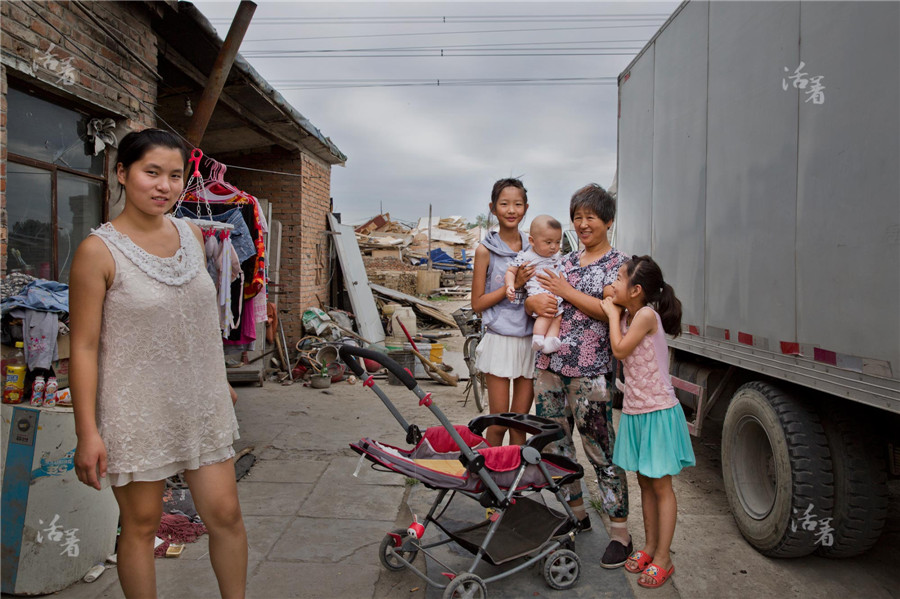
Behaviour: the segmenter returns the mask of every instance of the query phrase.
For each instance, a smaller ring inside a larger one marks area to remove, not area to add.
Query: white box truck
[[[783,558],[817,553],[833,557],[854,556],[874,546],[884,526],[888,502],[887,481],[900,467],[900,2],[713,2],[685,1],[619,77],[617,247],[629,254],[652,254],[683,303],[683,334],[671,342],[671,370],[693,434],[721,426],[723,481],[736,522],[747,541],[764,554]]]

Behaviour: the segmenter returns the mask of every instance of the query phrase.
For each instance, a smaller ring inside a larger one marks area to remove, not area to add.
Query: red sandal
[[[673,574],[675,569],[674,564],[669,571],[663,570],[660,566],[651,563],[643,572],[644,575],[652,579],[653,582],[649,583],[638,580],[638,585],[647,588],[658,588],[665,584]]]
[[[645,570],[652,562],[652,557],[642,550],[638,550],[631,554],[627,560],[631,560],[624,565],[626,571],[635,574],[639,574]]]

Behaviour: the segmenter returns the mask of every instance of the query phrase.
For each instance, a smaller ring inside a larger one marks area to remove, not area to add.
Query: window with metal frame
[[[10,86],[7,97],[7,180],[6,199],[7,221],[7,273],[19,271],[33,276],[67,283],[73,254],[79,243],[107,218],[106,150],[95,156],[87,134],[87,127],[90,117],[76,109],[64,107]]]

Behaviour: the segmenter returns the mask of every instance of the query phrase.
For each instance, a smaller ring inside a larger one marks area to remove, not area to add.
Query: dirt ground
[[[894,479],[889,483],[890,499],[888,521],[879,543],[868,554],[855,558],[836,560],[812,556],[794,559],[773,559],[761,555],[743,539],[731,515],[722,480],[720,441],[713,424],[702,438],[692,438],[698,464],[675,477],[675,489],[678,502],[678,522],[673,548],[673,559],[677,570],[669,585],[657,590],[642,589],[636,585],[636,577],[630,577],[635,596],[639,599],[654,597],[788,597],[826,599],[862,596],[873,598],[900,597],[895,572],[900,560],[900,479]],[[477,415],[472,400],[464,405],[463,384],[455,388],[424,382],[434,392],[435,398],[452,422],[466,422]],[[630,528],[636,547],[640,547],[644,537],[641,522],[640,492],[635,474],[629,472],[629,488],[631,508]],[[463,339],[457,330],[453,336],[442,340],[446,352],[461,351]],[[448,313],[469,302],[463,301],[438,302]],[[598,490],[595,476],[586,476],[589,488],[595,497]]]

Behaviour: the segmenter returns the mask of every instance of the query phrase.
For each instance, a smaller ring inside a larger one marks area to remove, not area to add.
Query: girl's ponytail
[[[670,335],[677,337],[681,332],[681,325],[682,309],[680,300],[676,297],[672,286],[664,282],[661,270],[657,263],[648,255],[640,256],[634,255],[625,265],[631,286],[640,285],[644,293],[644,298],[648,304],[654,304],[659,315],[665,332]]]
[[[667,283],[662,283],[662,291],[657,302],[657,311],[660,316],[664,331],[668,334],[677,337],[681,332],[681,328],[682,308],[681,303],[675,295],[673,287]]]

